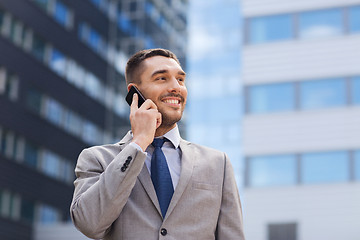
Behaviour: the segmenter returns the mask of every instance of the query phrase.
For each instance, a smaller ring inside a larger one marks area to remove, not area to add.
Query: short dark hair
[[[138,72],[139,68],[144,60],[151,57],[158,56],[162,56],[174,59],[180,66],[180,63],[178,59],[174,53],[169,50],[160,48],[155,48],[157,49],[148,49],[139,51],[132,56],[128,61],[126,67],[125,76],[127,85],[130,83],[136,83],[140,84],[140,80]]]

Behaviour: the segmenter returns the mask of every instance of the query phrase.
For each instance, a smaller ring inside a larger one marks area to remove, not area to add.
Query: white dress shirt
[[[165,138],[170,141],[165,141],[163,146],[161,148],[165,156],[169,169],[174,189],[174,191],[178,183],[180,177],[181,167],[181,149],[179,148],[180,140],[180,135],[179,130],[177,125],[168,132],[162,136],[157,138]],[[151,160],[154,149],[154,147],[150,144],[147,148],[145,152],[148,154],[146,158],[145,163],[151,176]],[[138,149],[142,151],[141,147],[133,142],[129,144],[134,144]]]

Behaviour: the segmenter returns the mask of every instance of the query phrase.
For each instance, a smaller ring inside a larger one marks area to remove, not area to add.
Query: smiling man
[[[75,226],[88,237],[96,239],[114,239],[155,240],[159,239],[186,240],[196,239],[201,240],[244,240],[242,214],[240,201],[232,167],[225,153],[185,141],[180,136],[177,123],[181,118],[186,104],[187,92],[185,81],[185,73],[175,55],[170,51],[163,49],[151,49],[138,52],[128,60],[126,71],[126,79],[129,89],[134,85],[147,100],[138,108],[138,95],[134,94],[130,114],[131,131],[119,142],[115,144],[93,147],[83,150],[78,159],[76,170],[75,190],[70,212]]]

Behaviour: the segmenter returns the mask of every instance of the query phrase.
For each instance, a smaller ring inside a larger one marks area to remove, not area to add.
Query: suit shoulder
[[[114,154],[119,152],[120,151],[120,147],[119,143],[115,143],[113,144],[108,144],[93,146],[86,148],[82,151],[83,153],[86,152],[94,154]]]
[[[190,142],[184,140],[184,142],[193,148],[193,150],[194,150],[203,155],[207,156],[211,156],[215,158],[219,158],[222,159],[226,157],[226,153],[223,152],[219,150],[206,146]]]

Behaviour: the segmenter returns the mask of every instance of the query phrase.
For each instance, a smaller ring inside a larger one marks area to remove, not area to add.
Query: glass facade
[[[360,103],[360,77],[356,77],[352,79],[352,87],[351,85],[352,93],[352,103],[359,105]]]
[[[287,40],[293,38],[293,34],[292,17],[289,13],[284,15],[280,15],[261,17],[251,19],[249,26],[249,42],[256,44],[257,43],[270,42],[274,41]]]
[[[248,185],[255,187],[274,186],[293,185],[297,183],[297,177],[296,172],[297,166],[296,155],[278,155],[276,156],[267,156],[255,157],[249,158],[248,175],[249,173]]]
[[[241,121],[243,110],[241,98],[242,94],[242,88],[240,78],[240,71],[241,31],[240,2],[231,0],[219,0],[211,1],[198,0],[189,2],[190,7],[188,13],[190,25],[189,33],[188,60],[189,64],[187,84],[188,90],[188,101],[185,115],[187,139],[193,142],[218,149],[227,153],[233,165],[238,186],[242,186],[244,166],[241,151]],[[157,17],[156,12],[152,6],[148,5],[148,13],[156,23],[166,27],[161,18]],[[185,35],[180,37],[176,37],[179,42]],[[179,19],[183,17],[175,16]]]
[[[356,33],[360,32],[360,6],[354,6],[349,9],[349,14],[350,28],[350,32],[352,32]]]
[[[356,33],[360,31],[360,22],[359,18],[360,14],[360,6],[352,6],[350,7],[328,9],[323,9],[311,11],[266,16],[254,17],[247,19],[245,31],[246,42],[250,44],[267,43],[281,41],[285,40],[322,38],[342,35],[350,33]]]
[[[344,152],[315,153],[304,154],[302,157],[302,164],[301,171],[302,175],[301,178],[303,183],[308,184],[325,183],[338,182],[342,182],[349,181],[350,172],[349,165],[349,153],[344,151]]]
[[[356,76],[356,77],[314,80],[286,83],[279,83],[248,86],[247,89],[247,94],[245,95],[246,111],[248,113],[268,113],[289,111],[304,110],[319,109],[332,108],[350,105],[358,105],[360,102],[360,77]],[[350,91],[348,91],[348,82],[350,82]]]
[[[327,10],[322,10],[300,13],[299,16],[299,38],[316,38],[332,36],[339,35],[344,32],[343,20],[342,9],[331,9]]]
[[[248,174],[246,178],[246,187],[260,187],[283,186],[301,184],[325,184],[351,181],[354,174],[354,181],[360,181],[360,150],[355,150],[352,155],[350,151],[315,152],[298,154],[278,155],[268,155],[252,157],[248,157],[247,164]],[[352,160],[354,163],[354,167],[350,168]]]
[[[249,88],[249,101],[250,105],[248,110],[252,113],[277,112],[293,110],[295,107],[295,88],[294,84],[290,83],[280,83],[277,84],[253,86]]]
[[[328,80],[308,81],[300,83],[300,105],[301,109],[317,109],[331,107],[342,106],[346,104],[346,84],[344,79],[330,79]]]

